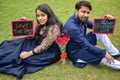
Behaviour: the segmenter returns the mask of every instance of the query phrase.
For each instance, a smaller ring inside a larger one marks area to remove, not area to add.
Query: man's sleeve
[[[86,37],[84,37],[84,36],[80,30],[74,25],[75,26],[72,26],[69,30],[68,28],[68,32],[71,38],[78,44],[80,48],[87,50],[87,51],[92,53],[101,55],[101,57],[104,57],[106,52],[106,51],[94,46],[95,45],[90,44]],[[70,26],[69,25],[69,27],[70,27]]]

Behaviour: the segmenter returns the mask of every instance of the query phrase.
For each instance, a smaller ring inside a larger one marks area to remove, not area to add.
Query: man
[[[118,60],[114,59],[114,57],[118,57],[120,56],[120,53],[118,49],[116,49],[109,39],[106,34],[92,34],[91,32],[87,34],[86,33],[87,28],[92,28],[92,22],[88,20],[90,12],[92,9],[91,4],[87,1],[80,1],[76,3],[75,7],[76,11],[75,11],[74,15],[71,16],[65,24],[64,27],[64,31],[65,29],[70,37],[70,40],[67,45],[67,51],[69,59],[72,61],[74,66],[82,68],[83,67],[88,63],[93,65],[97,66],[101,63],[102,63],[112,68],[116,69],[120,69],[120,62]],[[103,50],[95,46],[97,41],[98,40],[99,40],[105,48],[107,50]],[[110,15],[105,16],[109,19],[110,19],[113,17]],[[113,57],[111,56],[115,56]]]

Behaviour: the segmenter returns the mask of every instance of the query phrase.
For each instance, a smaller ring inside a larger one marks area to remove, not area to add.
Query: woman
[[[60,55],[61,53],[57,44],[55,41],[58,36],[60,36],[61,32],[61,29],[62,25],[55,15],[54,14],[50,7],[46,4],[42,4],[38,6],[35,11],[36,12],[36,16],[37,22],[38,23],[36,27],[35,36],[32,38],[21,38],[13,40],[5,41],[0,44],[0,72],[5,73],[11,74],[15,75],[18,79],[22,78],[23,74],[37,71],[44,68],[45,67],[59,60],[60,59]]]

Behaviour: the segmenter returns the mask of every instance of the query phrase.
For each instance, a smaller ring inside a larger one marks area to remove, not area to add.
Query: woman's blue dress
[[[20,56],[19,56],[22,51],[28,51],[32,50],[39,45],[38,41],[34,40],[36,39],[18,38],[20,39],[9,40],[3,41],[0,45],[0,72],[9,74],[13,74],[14,75],[18,78],[22,78],[23,74],[28,73],[34,72],[40,70],[49,65],[59,60],[60,59],[60,55],[61,53],[57,44],[55,43],[54,43],[45,51],[36,55],[33,55],[25,59],[21,59]]]

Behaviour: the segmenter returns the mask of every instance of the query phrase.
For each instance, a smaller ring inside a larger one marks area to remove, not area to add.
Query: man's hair
[[[90,2],[89,2],[85,0],[81,0],[83,1],[78,1],[75,5],[75,9],[79,10],[82,6],[90,7],[88,8],[91,10],[92,10],[92,6],[91,6]]]

